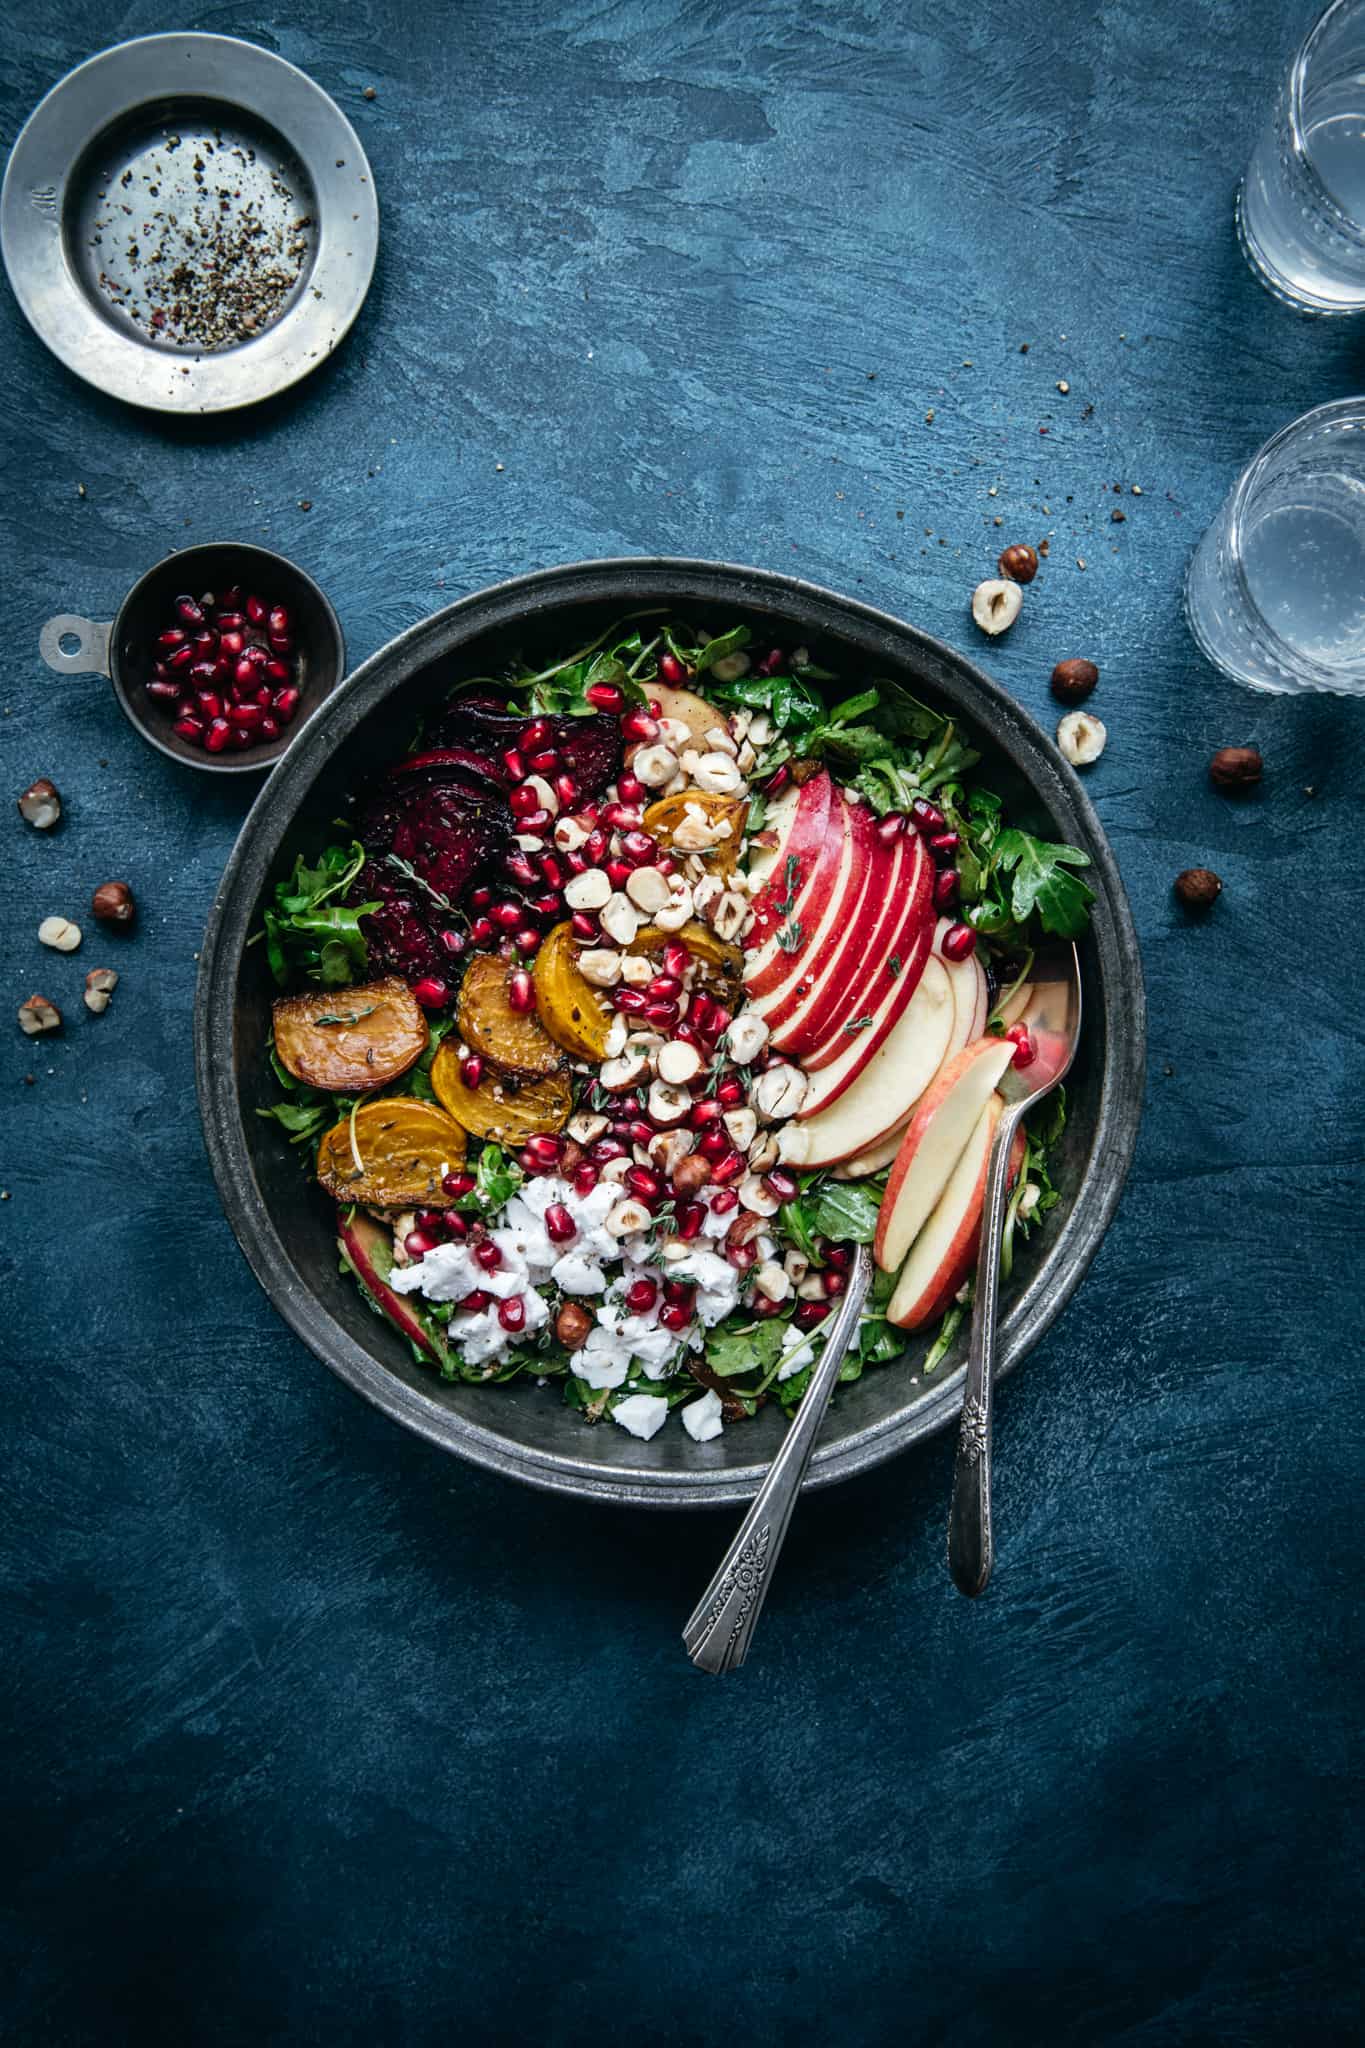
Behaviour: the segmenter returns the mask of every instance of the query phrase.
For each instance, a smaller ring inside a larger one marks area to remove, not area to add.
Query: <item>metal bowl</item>
[[[886,677],[962,716],[983,748],[983,774],[1024,821],[1090,852],[1097,903],[1082,957],[1088,1025],[1068,1089],[1071,1113],[1056,1165],[1063,1201],[1018,1256],[1004,1311],[999,1367],[1012,1370],[1057,1317],[1087,1269],[1113,1213],[1132,1154],[1142,1107],[1145,1029],[1142,974],[1132,920],[1111,850],[1081,784],[1034,722],[977,666],[935,639],[860,603],[769,572],[687,560],[647,559],[588,563],[518,578],[466,599],[404,633],[361,667],[310,723],[257,799],[227,866],[208,924],[196,993],[196,1066],[207,1145],[226,1213],[261,1284],[292,1328],[341,1378],[404,1426],[471,1460],[541,1488],[639,1506],[692,1507],[739,1504],[753,1496],[785,1426],[773,1409],[701,1446],[675,1428],[644,1444],[620,1429],[584,1426],[553,1387],[448,1385],[423,1369],[338,1270],[330,1205],[300,1175],[298,1156],[257,1113],[275,1089],[264,1054],[273,991],[261,946],[247,947],[269,890],[300,850],[315,851],[367,770],[409,743],[415,712],[433,690],[466,675],[494,673],[515,649],[541,661],[589,641],[615,617],[658,605],[721,629],[742,616],[776,645],[804,643],[851,687],[870,676]],[[807,1484],[824,1486],[871,1467],[947,1424],[961,1403],[962,1352],[926,1379],[913,1356],[872,1370],[842,1391],[828,1418]]]
[[[96,674],[111,678],[120,708],[144,740],[167,756],[203,772],[240,774],[267,770],[285,753],[301,724],[333,691],[345,672],[345,644],[333,606],[313,579],[284,555],[252,544],[227,542],[199,545],[167,557],[144,574],[129,590],[112,622],[91,620],[75,613],[56,614],[40,629],[39,652],[49,668],[61,675]],[[153,667],[153,639],[170,619],[177,594],[195,595],[242,585],[287,606],[293,616],[297,664],[295,680],[302,694],[295,722],[274,741],[239,751],[211,754],[177,736],[165,711],[147,696],[145,686]]]

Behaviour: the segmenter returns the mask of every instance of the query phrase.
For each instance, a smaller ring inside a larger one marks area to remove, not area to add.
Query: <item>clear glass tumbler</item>
[[[1263,446],[1243,472],[1190,560],[1185,592],[1188,621],[1201,650],[1224,672],[1251,688],[1272,692],[1323,691],[1365,696],[1365,398],[1321,406],[1282,429]]]
[[[1365,0],[1334,0],[1312,28],[1297,54],[1251,160],[1237,199],[1237,228],[1243,251],[1259,279],[1275,296],[1302,311],[1325,314],[1365,311]]]

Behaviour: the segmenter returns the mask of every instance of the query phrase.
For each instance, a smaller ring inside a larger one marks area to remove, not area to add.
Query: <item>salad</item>
[[[548,667],[438,686],[408,753],[378,773],[330,844],[277,885],[260,935],[279,986],[269,1056],[282,1093],[268,1110],[337,1206],[339,1258],[366,1297],[437,1373],[464,1382],[553,1382],[582,1417],[651,1438],[675,1408],[698,1443],[774,1400],[790,1413],[804,1392],[857,1244],[873,1244],[878,1274],[840,1376],[846,1381],[926,1340],[921,1370],[933,1372],[967,1311],[999,1077],[1036,1056],[1023,1022],[1038,934],[1079,935],[1090,913],[1085,853],[1023,831],[973,773],[980,758],[953,720],[882,684],[845,694],[804,648],[755,649],[745,624],[716,635],[658,614],[633,617]],[[1047,1162],[1066,1112],[1060,1090],[1016,1141],[1003,1262],[1057,1201]]]

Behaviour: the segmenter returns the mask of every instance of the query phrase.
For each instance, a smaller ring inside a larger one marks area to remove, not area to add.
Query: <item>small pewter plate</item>
[[[20,307],[38,335],[67,367],[103,392],[134,405],[186,415],[227,411],[282,392],[318,366],[348,332],[367,294],[377,251],[378,207],[368,160],[354,130],[331,99],[296,67],[254,44],[214,34],[141,37],[95,56],[62,79],[34,110],[14,145],[0,195],[0,250]]]

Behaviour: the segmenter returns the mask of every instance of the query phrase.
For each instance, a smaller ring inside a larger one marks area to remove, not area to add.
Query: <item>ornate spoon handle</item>
[[[736,1668],[745,1659],[845,1352],[857,1328],[872,1272],[870,1251],[861,1246],[848,1275],[847,1287],[799,1409],[768,1474],[717,1571],[685,1627],[682,1638],[692,1661],[701,1669],[719,1673]]]
[[[975,1597],[984,1591],[992,1571],[991,1468],[994,1366],[998,1318],[1000,1245],[1008,1197],[1008,1160],[1021,1109],[1012,1109],[1001,1116],[993,1141],[983,1208],[966,1379],[955,1462],[948,1532],[948,1563],[953,1580],[964,1596]]]

